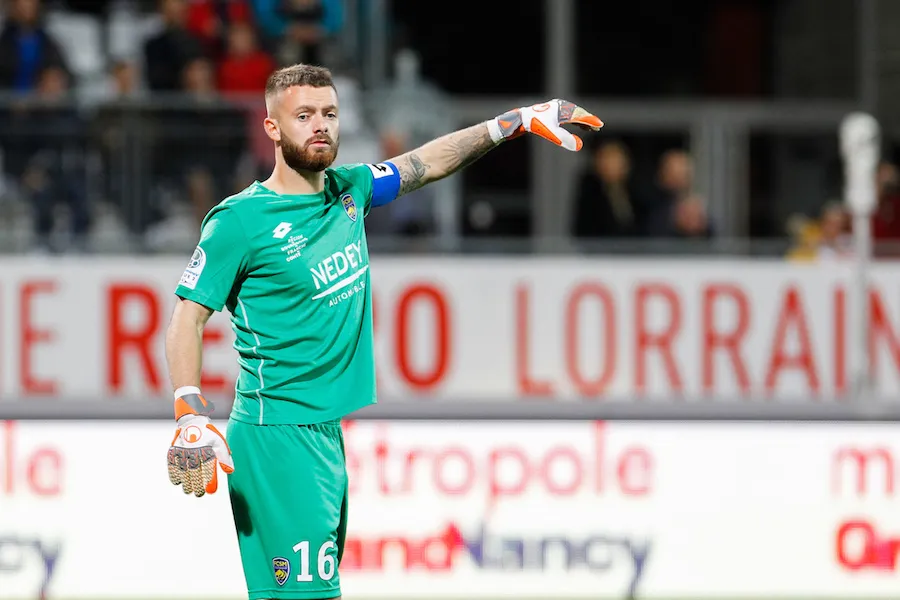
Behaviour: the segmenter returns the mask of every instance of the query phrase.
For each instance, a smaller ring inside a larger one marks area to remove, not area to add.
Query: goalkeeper
[[[376,389],[369,259],[363,219],[371,209],[458,171],[498,145],[528,132],[573,152],[581,149],[582,141],[561,126],[567,123],[598,131],[603,122],[573,103],[557,99],[538,105],[512,110],[494,119],[439,137],[419,148],[382,163],[331,167],[338,155],[340,114],[337,95],[328,69],[297,64],[272,73],[265,92],[268,114],[263,127],[275,145],[276,159],[272,176],[219,203],[203,220],[199,242],[175,290],[178,299],[166,335],[166,357],[174,394],[175,435],[168,452],[169,478],[187,494],[199,496],[218,490],[218,468],[228,475],[227,482],[249,599],[325,599],[341,597],[338,568],[346,532],[348,485],[340,418],[376,401]],[[209,420],[214,408],[200,389],[202,332],[213,311],[230,312],[240,370],[225,437]]]

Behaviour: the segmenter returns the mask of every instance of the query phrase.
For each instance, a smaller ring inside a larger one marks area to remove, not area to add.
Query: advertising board
[[[896,509],[900,488],[900,431],[896,425],[730,423],[480,422],[349,421],[345,425],[350,491],[350,526],[341,571],[344,595],[355,598],[617,598],[633,592],[638,598],[819,597],[900,597],[900,516]],[[0,422],[0,598],[32,598],[44,585],[49,598],[241,598],[245,592],[227,493],[193,499],[168,482],[163,456],[173,430],[166,422]],[[290,573],[317,572],[295,562],[315,559],[314,547],[305,554],[285,549],[279,555],[295,561]],[[184,565],[215,565],[199,571]]]
[[[829,400],[848,390],[852,377],[848,272],[840,265],[798,265],[779,262],[552,259],[374,259],[372,267],[379,387],[382,400],[433,399],[512,401],[520,399],[623,401],[689,399],[719,402]],[[57,262],[0,261],[0,401],[33,397],[69,399],[169,397],[162,338],[174,303],[173,291],[186,262],[178,259],[98,259],[89,261],[62,258]],[[874,267],[869,316],[874,390],[890,399],[900,394],[900,295],[895,292],[900,266],[887,264]],[[230,393],[237,370],[228,315],[215,314],[205,332],[203,390],[210,396]]]

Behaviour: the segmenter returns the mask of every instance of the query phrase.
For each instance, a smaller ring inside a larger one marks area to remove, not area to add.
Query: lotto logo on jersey
[[[355,222],[357,218],[358,211],[357,210],[356,204],[351,194],[348,193],[341,196],[340,200],[343,207],[347,215],[351,220]]]
[[[195,289],[198,280],[206,263],[206,255],[204,250],[198,246],[195,250],[189,262],[187,267],[181,277],[179,284],[189,289]]]
[[[277,239],[283,239],[292,229],[291,224],[286,222],[281,222],[273,231],[273,237]]]

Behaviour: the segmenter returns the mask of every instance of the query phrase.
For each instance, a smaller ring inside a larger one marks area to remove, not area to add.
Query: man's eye
[[[328,113],[327,116],[328,118],[333,119],[337,118],[337,117],[336,113]]]
[[[296,117],[300,120],[306,120],[308,119],[308,115],[306,114],[301,114]]]

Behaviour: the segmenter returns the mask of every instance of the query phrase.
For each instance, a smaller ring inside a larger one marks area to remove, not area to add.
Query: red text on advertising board
[[[393,360],[402,379],[411,389],[421,392],[433,389],[443,382],[448,373],[453,352],[451,309],[445,293],[433,284],[425,282],[416,282],[407,287],[399,293],[394,304],[393,326]],[[424,366],[413,365],[413,357],[428,356],[429,352],[412,346],[412,311],[422,308],[431,311],[428,336],[432,343],[430,363]],[[387,334],[379,328],[379,308],[382,304],[377,301],[378,297],[373,295],[373,316],[375,336]]]
[[[108,386],[112,393],[120,392],[125,386],[125,372],[124,363],[127,357],[139,360],[146,387],[155,391],[162,391],[165,372],[162,365],[157,364],[153,345],[159,343],[164,325],[162,303],[152,288],[142,284],[116,284],[107,289],[108,322],[107,326],[108,368]],[[222,373],[211,373],[205,368],[201,374],[201,387],[208,394],[228,393],[230,379]],[[208,324],[203,333],[204,348],[221,344],[226,340],[223,330]],[[136,325],[128,322],[125,316],[127,310],[136,306],[138,313],[143,315],[143,321]]]
[[[892,498],[896,492],[897,463],[892,448],[884,446],[845,445],[839,448],[833,453],[831,464],[831,491],[836,496],[852,494],[858,497]]]
[[[394,354],[391,358],[397,367],[397,371],[410,388],[422,390],[431,389],[443,381],[449,368],[452,350],[450,308],[442,291],[429,284],[416,284],[408,287],[399,294],[394,305]],[[126,388],[126,376],[135,372],[126,369],[126,361],[136,361],[145,386],[150,390],[163,391],[165,367],[159,363],[154,349],[162,336],[167,315],[163,314],[163,304],[154,289],[142,284],[118,284],[109,287],[106,294],[108,310],[107,338],[108,356],[108,387],[114,393]],[[431,364],[417,367],[412,358],[421,352],[411,345],[411,313],[422,308],[432,311],[434,328],[432,337],[435,345]],[[207,394],[229,393],[234,386],[228,376],[205,369],[202,374],[202,387]],[[225,345],[227,337],[223,329],[208,324],[204,331],[204,348]],[[137,323],[129,322],[125,317],[128,310],[141,314],[143,318]]]
[[[835,554],[837,562],[844,568],[851,571],[871,570],[896,572],[898,560],[900,556],[900,535],[881,532],[869,521],[862,519],[856,519],[842,523],[837,530],[835,541]]]
[[[32,317],[32,309],[33,299],[40,294],[51,294],[55,292],[56,286],[52,280],[40,280],[26,283],[21,287],[21,298],[19,306],[20,319],[19,317],[20,331],[21,380],[22,388],[29,394],[55,394],[58,388],[56,380],[48,378],[42,378],[36,375],[32,366],[33,360],[32,348],[37,345],[51,343],[55,336],[52,330],[36,326]]]
[[[37,496],[56,496],[62,492],[63,467],[62,455],[57,448],[42,446],[25,452],[17,437],[17,423],[13,421],[0,421],[0,496],[10,496],[18,494],[29,494]]]
[[[777,299],[773,308],[761,308],[752,291],[742,282],[707,280],[686,291],[668,282],[642,279],[625,289],[600,280],[574,279],[560,298],[538,300],[536,283],[514,284],[496,300],[510,318],[509,339],[489,339],[492,360],[510,369],[496,369],[492,376],[505,378],[489,385],[516,395],[548,397],[573,393],[587,397],[600,397],[612,387],[639,395],[661,386],[672,392],[713,393],[731,387],[746,394],[774,394],[793,380],[812,395],[847,389],[848,311],[845,291],[839,284],[814,299],[800,284],[790,283],[772,293]],[[0,315],[14,318],[0,322],[0,378],[4,389],[27,396],[64,395],[71,392],[72,369],[48,358],[59,354],[59,345],[73,342],[65,320],[74,318],[73,299],[96,298],[102,320],[94,325],[99,339],[95,383],[100,393],[117,394],[136,389],[162,393],[166,391],[165,365],[160,348],[173,297],[171,292],[146,283],[122,279],[103,285],[89,295],[74,291],[63,277],[24,277],[11,286],[1,286],[3,309]],[[439,392],[450,388],[462,394],[478,394],[479,383],[461,370],[466,353],[479,355],[472,326],[481,322],[462,311],[466,292],[441,285],[436,279],[410,281],[389,292],[375,290],[376,335],[388,350],[379,359],[379,377],[396,376],[394,388],[419,393]],[[900,372],[900,322],[881,292],[873,289],[869,297],[870,337],[873,375]],[[202,385],[209,395],[231,393],[234,362],[228,367],[205,364]],[[209,323],[204,335],[204,345],[229,353],[231,334],[226,323]],[[561,357],[560,369],[549,362],[547,356]],[[698,348],[688,356],[680,347]],[[543,348],[539,362],[536,346]]]
[[[809,393],[817,395],[823,390],[823,373],[831,373],[833,389],[838,392],[845,391],[847,383],[847,324],[846,291],[838,285],[832,290],[832,345],[827,365],[816,359],[813,326],[801,287],[792,283],[781,290],[776,314],[754,314],[749,293],[738,283],[712,281],[702,284],[698,290],[700,303],[691,302],[668,283],[646,281],[636,284],[625,300],[633,306],[634,320],[630,324],[622,319],[623,307],[617,302],[615,290],[600,281],[584,281],[572,288],[565,302],[563,315],[548,315],[542,311],[541,318],[561,318],[562,348],[568,381],[561,381],[541,372],[532,362],[534,312],[531,285],[521,284],[514,290],[516,382],[519,392],[529,396],[552,396],[568,385],[580,395],[590,397],[605,394],[616,379],[619,372],[629,366],[634,379],[628,385],[638,396],[647,390],[651,365],[660,366],[670,392],[683,393],[691,368],[697,368],[702,393],[716,393],[723,370],[716,368],[723,358],[741,392],[775,394],[784,375],[794,373],[801,376]],[[873,289],[869,295],[869,344],[874,358],[872,368],[874,376],[880,367],[877,350],[887,346],[895,371],[900,369],[900,337],[896,323],[891,322],[880,292]],[[749,335],[754,328],[770,332],[768,350],[754,373],[746,353]],[[699,336],[700,354],[697,360],[684,360],[675,349],[680,340]],[[599,343],[601,361],[595,365],[585,365],[581,355],[587,343]],[[686,310],[699,310],[701,331],[688,331],[684,326]],[[600,329],[588,331],[583,325],[586,311],[598,311]],[[633,354],[625,358],[619,350],[623,333],[631,338]],[[649,317],[652,307],[665,316],[664,323],[651,324]],[[726,307],[735,316],[726,323],[719,322],[715,316]]]
[[[598,495],[613,493],[639,498],[653,493],[654,459],[649,449],[641,444],[615,449],[610,447],[605,422],[592,424],[588,444],[561,443],[536,452],[528,443],[497,443],[485,446],[462,443],[450,444],[411,445],[403,440],[401,431],[386,424],[374,425],[375,434],[369,443],[361,442],[354,432],[354,422],[346,423],[347,464],[353,494],[363,487],[382,496],[414,495],[428,489],[443,496],[459,498],[482,497],[489,509],[502,500],[540,493],[563,497],[586,493]]]

